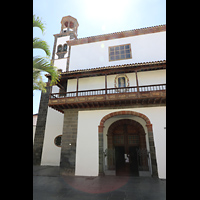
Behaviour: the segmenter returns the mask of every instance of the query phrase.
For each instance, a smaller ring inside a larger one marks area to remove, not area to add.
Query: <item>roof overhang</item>
[[[63,72],[60,74],[61,80],[66,79],[81,78],[86,77],[90,77],[99,76],[116,74],[125,73],[129,73],[137,71],[137,72],[142,71],[150,71],[155,70],[166,69],[166,60],[162,60],[160,61],[144,62],[140,63],[136,63],[120,65],[109,66],[94,68],[78,70]],[[46,74],[45,76],[50,79],[51,79],[51,75],[50,74]]]

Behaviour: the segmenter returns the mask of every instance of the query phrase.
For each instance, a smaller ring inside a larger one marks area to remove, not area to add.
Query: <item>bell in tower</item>
[[[70,39],[77,39],[78,33],[77,35],[77,30],[79,25],[77,19],[69,15],[70,16],[66,16],[62,18],[61,23],[61,32],[59,33],[63,33],[70,36]]]

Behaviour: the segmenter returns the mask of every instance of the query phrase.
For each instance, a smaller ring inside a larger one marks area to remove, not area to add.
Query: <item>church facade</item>
[[[60,72],[60,80],[56,85],[47,87],[47,93],[42,93],[33,147],[33,164],[38,165],[43,165],[60,166],[60,170],[61,174],[83,176],[113,175],[146,176],[153,176],[166,179],[166,25],[162,25],[107,34],[82,38],[78,38],[78,21],[74,18],[70,16],[62,17],[61,24],[61,29],[60,33],[54,35],[55,40],[53,50],[52,61]],[[47,74],[49,81],[52,77]]]

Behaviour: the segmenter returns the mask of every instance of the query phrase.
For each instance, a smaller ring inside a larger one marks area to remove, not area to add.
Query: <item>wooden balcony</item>
[[[123,106],[137,104],[166,104],[166,84],[158,84],[156,85],[149,85],[132,87],[116,88],[112,88],[93,90],[87,90],[71,92],[61,93],[51,93],[49,100],[49,106],[63,113],[63,109],[80,108],[85,108],[106,107]]]

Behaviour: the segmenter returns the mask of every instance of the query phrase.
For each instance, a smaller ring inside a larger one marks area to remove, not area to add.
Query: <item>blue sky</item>
[[[47,42],[50,47],[51,53],[53,49],[54,38],[53,34],[56,34],[60,32],[61,25],[60,22],[63,16],[71,15],[77,19],[79,24],[78,31],[78,38],[79,38],[97,35],[135,29],[164,24],[166,24],[166,0],[33,0],[33,14],[40,17],[45,24],[46,30],[44,34],[37,28],[33,28],[33,36],[42,38]],[[38,113],[41,91],[34,91],[33,102],[33,114]],[[34,50],[32,55],[38,55],[45,56],[45,53],[41,50]]]

